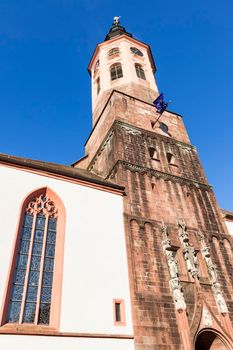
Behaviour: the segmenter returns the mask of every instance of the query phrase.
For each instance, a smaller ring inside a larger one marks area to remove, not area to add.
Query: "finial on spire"
[[[112,19],[114,20],[114,25],[118,26],[120,24],[120,20],[121,16],[116,16]]]
[[[127,32],[126,32],[125,28],[121,26],[120,21],[121,16],[114,16],[113,19],[113,23],[110,29],[108,34],[106,36],[105,41],[116,37],[124,34],[130,37],[133,35]]]

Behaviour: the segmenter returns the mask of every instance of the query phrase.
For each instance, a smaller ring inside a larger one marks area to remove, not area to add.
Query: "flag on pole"
[[[168,103],[164,101],[164,96],[162,92],[153,102],[154,105],[157,110],[158,113],[162,114],[166,109],[168,105]]]

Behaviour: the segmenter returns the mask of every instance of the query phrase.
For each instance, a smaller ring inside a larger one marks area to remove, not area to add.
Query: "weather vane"
[[[122,16],[116,16],[112,19],[114,20],[114,25],[119,25],[120,21],[119,21],[121,17]]]

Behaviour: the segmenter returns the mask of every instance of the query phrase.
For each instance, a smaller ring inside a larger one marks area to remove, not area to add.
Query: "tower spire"
[[[113,23],[110,29],[108,34],[106,35],[105,40],[106,41],[116,37],[124,34],[130,37],[132,37],[132,34],[127,32],[125,28],[124,27],[120,25],[120,16],[114,16],[113,21]]]

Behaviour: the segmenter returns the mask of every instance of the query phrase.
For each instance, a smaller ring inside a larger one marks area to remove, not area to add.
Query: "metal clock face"
[[[142,57],[143,55],[143,54],[140,50],[135,47],[130,47],[130,49],[132,53]]]

